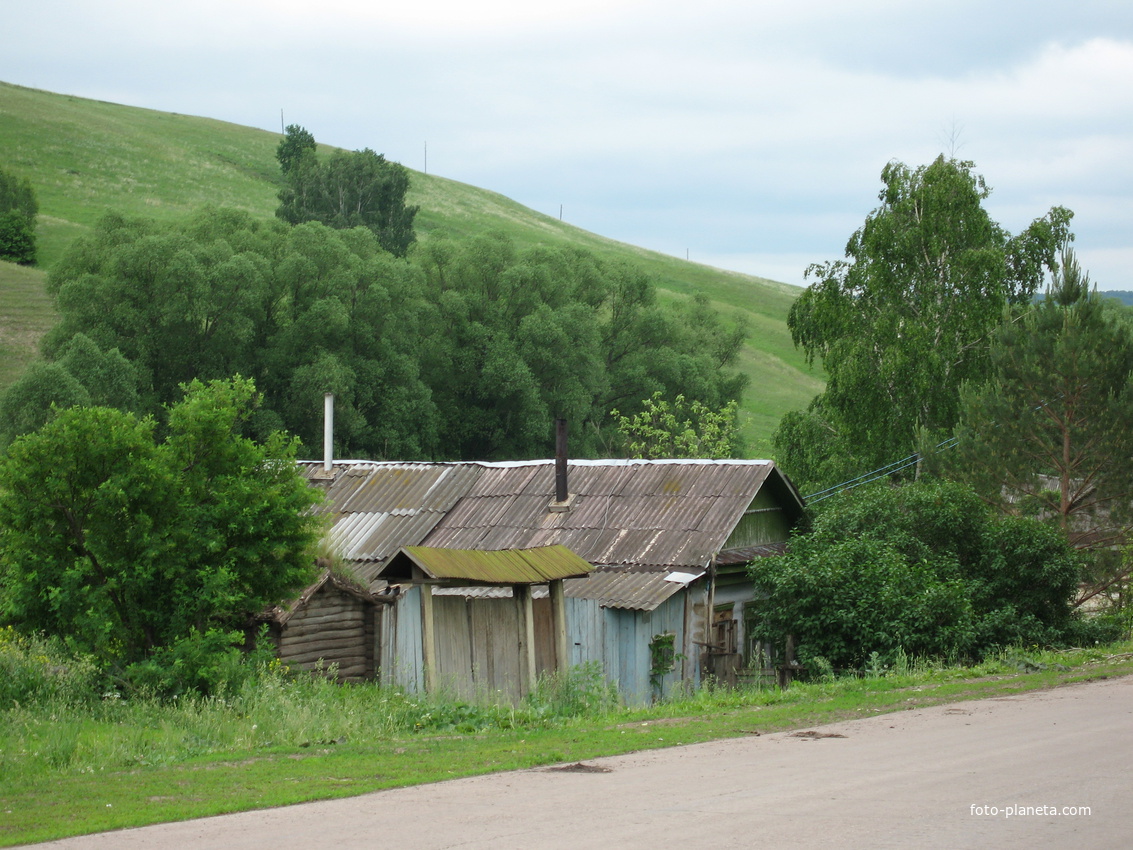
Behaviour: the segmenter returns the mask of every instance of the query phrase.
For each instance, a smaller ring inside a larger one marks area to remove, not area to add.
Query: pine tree
[[[965,385],[961,393],[961,421],[956,430],[957,449],[939,454],[935,465],[951,477],[970,482],[986,500],[1007,512],[1043,517],[1062,528],[1077,548],[1101,553],[1127,541],[1133,526],[1133,431],[1128,426],[1133,417],[1133,334],[1110,316],[1071,252],[1065,249],[1058,274],[1042,303],[1020,310],[998,331],[991,352],[991,376],[986,382]],[[1112,574],[1099,580],[1095,590],[1121,576]]]

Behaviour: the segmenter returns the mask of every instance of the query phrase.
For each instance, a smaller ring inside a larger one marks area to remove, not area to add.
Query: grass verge
[[[348,688],[317,684],[296,704],[281,706],[277,698],[202,702],[180,706],[148,702],[70,711],[61,706],[7,710],[0,738],[0,843],[6,846],[101,831],[354,795],[383,789],[746,735],[795,729],[874,714],[1029,691],[1133,673],[1133,643],[1104,648],[1005,656],[971,669],[919,666],[878,676],[797,685],[786,691],[706,689],[648,709],[603,711],[573,718],[540,718],[540,712],[497,706],[476,708],[433,700],[428,702],[372,686]],[[266,732],[256,727],[273,714],[289,714],[291,725]],[[116,743],[99,751],[95,743],[113,739]]]

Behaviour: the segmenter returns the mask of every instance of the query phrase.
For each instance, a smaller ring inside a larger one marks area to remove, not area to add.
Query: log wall
[[[307,670],[327,669],[333,665],[337,665],[337,680],[342,681],[361,681],[375,677],[377,606],[327,584],[318,590],[301,610],[295,613],[280,631],[278,645],[280,659],[294,669]]]

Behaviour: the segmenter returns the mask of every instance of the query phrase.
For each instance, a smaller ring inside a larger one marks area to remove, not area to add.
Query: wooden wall
[[[377,606],[339,589],[328,583],[312,595],[303,608],[295,613],[280,629],[277,646],[280,659],[294,669],[313,670],[337,665],[337,673],[339,681],[360,681],[373,678],[375,674],[377,628]]]
[[[698,657],[699,649],[692,640],[703,640],[702,634],[695,631],[694,591],[686,591],[672,596],[653,611],[645,611],[602,607],[594,600],[567,597],[568,644],[572,666],[597,661],[604,669],[607,680],[616,683],[626,705],[649,705],[656,696],[666,696],[683,680],[695,686],[699,681]],[[675,649],[680,656],[674,669],[662,678],[660,690],[655,689],[651,681],[651,656],[649,646],[655,635],[673,633]]]
[[[702,649],[693,642],[704,639],[706,594],[701,582],[666,600],[654,612],[602,608],[596,600],[566,597],[567,639],[571,667],[596,660],[629,705],[649,705],[656,694],[650,679],[650,643],[657,634],[672,633],[679,656],[675,669],[664,676],[658,696],[668,695],[684,681],[695,687],[700,681],[699,656]],[[494,599],[433,596],[439,686],[465,699],[495,698],[498,693],[518,702],[526,691],[522,679],[518,610],[513,598]],[[381,681],[416,693],[425,691],[420,586],[413,586],[397,599],[397,604],[386,608],[381,619]],[[541,674],[555,670],[551,600],[537,599],[533,600],[537,672]]]
[[[441,687],[464,699],[492,698],[500,694],[513,703],[521,700],[531,686],[526,681],[526,653],[523,626],[518,603],[515,598],[482,598],[445,595],[433,598],[436,637],[437,681]],[[541,675],[555,670],[551,605],[549,599],[535,599],[532,605],[535,626],[536,674]]]

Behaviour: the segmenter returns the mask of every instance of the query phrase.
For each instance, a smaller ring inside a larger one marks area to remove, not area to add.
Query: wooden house
[[[420,631],[412,625],[422,604],[420,594],[430,594],[434,608],[462,608],[466,622],[476,622],[479,599],[515,597],[517,584],[495,587],[416,582],[401,588],[399,575],[384,576],[385,567],[404,547],[487,552],[564,547],[591,566],[589,576],[563,580],[568,664],[597,661],[629,703],[645,703],[682,681],[695,685],[708,675],[728,680],[754,658],[744,627],[754,591],[745,569],[752,558],[778,551],[803,515],[803,502],[789,480],[769,461],[725,460],[578,460],[562,463],[548,460],[502,463],[388,463],[353,461],[302,465],[313,486],[325,487],[332,524],[327,538],[375,598],[393,599],[394,605],[377,602],[377,676],[413,689],[430,684],[412,659],[423,658]],[[529,585],[535,608],[551,595],[546,583]]]

